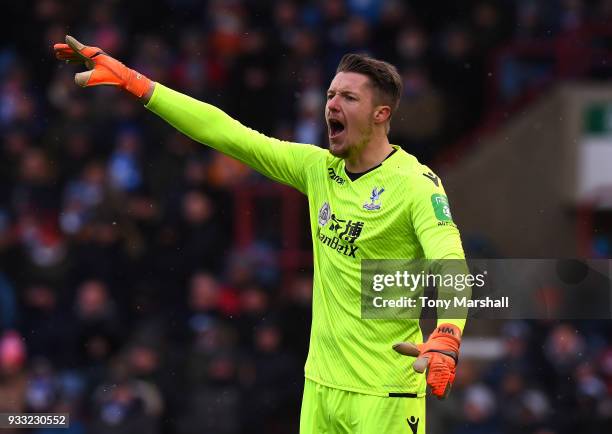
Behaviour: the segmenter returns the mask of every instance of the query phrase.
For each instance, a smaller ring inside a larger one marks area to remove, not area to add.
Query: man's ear
[[[374,110],[374,123],[378,124],[386,122],[390,118],[391,114],[391,110],[389,106],[383,105],[381,106],[376,106]]]

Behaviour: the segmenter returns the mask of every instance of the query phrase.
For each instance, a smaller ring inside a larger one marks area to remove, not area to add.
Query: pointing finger
[[[73,37],[69,35],[66,35],[65,39],[67,44],[75,51],[80,52],[84,47],[85,49],[85,45],[81,43]]]

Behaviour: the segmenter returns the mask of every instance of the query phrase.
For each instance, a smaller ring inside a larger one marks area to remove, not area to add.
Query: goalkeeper
[[[88,70],[76,74],[75,81],[80,86],[112,85],[123,89],[139,98],[148,109],[191,138],[239,160],[272,179],[295,188],[308,196],[314,260],[313,314],[309,352],[305,367],[305,383],[300,424],[300,433],[425,434],[425,406],[426,384],[439,399],[447,395],[454,379],[464,320],[441,320],[433,333],[424,344],[418,320],[362,320],[360,271],[362,259],[464,259],[459,232],[451,217],[445,193],[438,177],[414,157],[388,141],[391,118],[398,106],[402,88],[400,76],[392,65],[363,55],[351,54],[344,56],[328,89],[325,116],[328,128],[329,151],[316,146],[286,142],[268,137],[244,126],[217,108],[165,87],[130,69],[98,48],[85,46],[68,35],[65,43],[54,44],[57,59],[84,64]]]

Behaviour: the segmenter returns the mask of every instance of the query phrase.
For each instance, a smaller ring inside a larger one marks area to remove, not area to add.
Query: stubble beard
[[[331,143],[329,145],[329,152],[334,156],[343,159],[347,158],[349,156],[351,148],[351,145],[349,144],[343,146],[337,147]]]
[[[363,131],[362,131],[360,139],[354,143],[347,143],[340,146],[340,149],[335,150],[333,145],[330,141],[329,146],[329,152],[334,156],[345,160],[357,155],[359,155],[369,142],[372,136],[373,132],[373,122],[372,124],[367,125]]]

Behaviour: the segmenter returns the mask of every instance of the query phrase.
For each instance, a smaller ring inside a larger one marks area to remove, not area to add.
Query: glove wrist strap
[[[142,74],[141,74],[134,70],[127,68],[128,72],[123,88],[137,97],[141,99],[143,95],[147,93],[151,85],[151,80]]]
[[[452,324],[445,323],[438,326],[430,336],[427,342],[423,344],[424,348],[421,350],[424,352],[435,351],[439,352],[444,351],[452,352],[458,354],[461,342],[461,332],[458,327]]]

